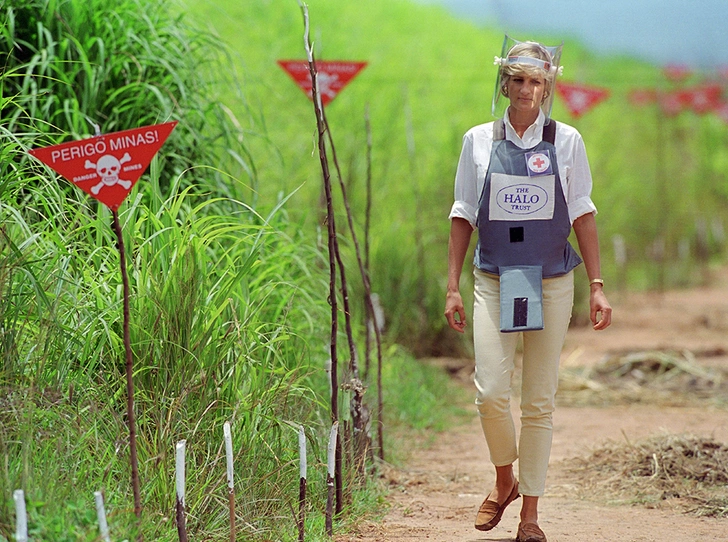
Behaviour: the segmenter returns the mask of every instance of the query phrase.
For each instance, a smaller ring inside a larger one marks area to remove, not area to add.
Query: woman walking
[[[560,72],[561,47],[548,47],[535,42],[518,42],[506,36],[503,57],[495,57],[499,70],[492,108],[497,121],[475,126],[465,134],[455,181],[455,199],[450,214],[451,226],[448,255],[448,285],[445,314],[451,328],[463,333],[467,321],[458,284],[473,230],[479,234],[474,258],[474,330],[476,402],[489,453],[496,472],[496,483],[477,513],[475,528],[484,532],[497,526],[508,504],[523,496],[517,542],[547,542],[538,524],[538,502],[544,491],[552,438],[552,422],[561,350],[571,316],[574,289],[573,270],[583,260],[590,285],[590,316],[594,330],[603,330],[611,324],[611,308],[603,291],[594,204],[591,199],[592,180],[584,144],[578,130],[550,118],[556,77]],[[521,432],[517,437],[510,409],[511,378],[519,335],[523,340],[521,407]],[[567,241],[573,227],[581,258]],[[517,479],[512,464],[519,459]]]

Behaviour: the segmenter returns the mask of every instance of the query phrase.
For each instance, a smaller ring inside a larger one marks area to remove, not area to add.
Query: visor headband
[[[510,56],[503,58],[496,56],[493,64],[502,66],[518,64],[526,64],[535,66],[542,69],[547,73],[551,75],[562,75],[563,71],[563,66],[555,67],[551,63],[537,58],[522,56]]]

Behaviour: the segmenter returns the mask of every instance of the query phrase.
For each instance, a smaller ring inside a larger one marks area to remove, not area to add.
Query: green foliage
[[[222,423],[230,420],[233,428],[239,538],[254,540],[293,540],[297,492],[297,427],[304,424],[309,444],[309,490],[311,495],[325,495],[325,439],[329,422],[325,365],[330,310],[321,243],[312,243],[295,205],[297,184],[267,189],[265,200],[249,188],[257,173],[234,117],[217,100],[210,77],[226,54],[217,41],[169,16],[166,2],[129,0],[113,6],[100,0],[85,3],[35,0],[20,6],[3,7],[2,39],[9,52],[0,79],[0,381],[0,537],[10,537],[14,528],[13,489],[25,488],[32,538],[47,540],[97,540],[92,493],[103,490],[113,538],[134,538],[137,527],[132,510],[125,403],[120,264],[108,211],[28,157],[28,148],[88,135],[91,120],[107,131],[178,117],[180,124],[120,210],[132,296],[130,326],[135,371],[137,432],[145,539],[175,540],[173,450],[180,438],[188,440],[188,529],[195,538],[227,539]],[[430,427],[437,404],[428,388],[442,386],[432,378],[421,379],[413,359],[401,352],[390,385],[407,373],[421,408],[399,419]],[[358,486],[353,472],[345,472],[347,505],[337,529],[362,507],[381,506],[376,486]],[[322,503],[312,498],[306,525],[310,540],[325,539]],[[225,73],[226,93],[234,95],[234,75]],[[265,158],[271,147],[258,139],[256,152]],[[250,117],[252,127],[266,119]]]
[[[166,520],[174,506],[173,445],[183,437],[190,441],[188,511],[191,533],[225,529],[219,507],[225,491],[220,429],[226,419],[234,425],[239,506],[252,534],[269,532],[287,509],[295,492],[295,427],[302,423],[309,429],[315,453],[326,417],[316,390],[326,388],[324,373],[311,364],[322,357],[314,338],[323,337],[328,305],[316,292],[326,290],[315,270],[321,267],[320,254],[284,234],[285,216],[277,211],[264,218],[240,203],[238,214],[220,211],[231,203],[192,195],[192,186],[167,198],[151,182],[140,185],[142,191],[122,213],[134,299],[131,321],[137,386],[138,440],[145,513],[144,533],[152,540],[172,540],[174,523]],[[8,196],[24,192],[26,205],[21,211],[12,206],[17,197],[4,198],[0,210],[3,225],[0,264],[2,350],[0,428],[0,454],[7,465],[0,479],[0,491],[6,496],[19,487],[28,488],[31,520],[40,539],[58,539],[54,533],[63,531],[72,539],[95,539],[93,524],[69,512],[73,507],[92,509],[92,492],[104,488],[117,534],[132,526],[124,406],[123,347],[121,343],[121,295],[118,266],[107,210],[93,218],[86,199],[71,203],[54,182],[43,182],[44,176],[17,175],[18,183],[8,186]],[[10,536],[12,512],[9,504],[0,510],[0,533]],[[75,207],[80,211],[50,216],[45,210]],[[312,473],[312,491],[325,481]],[[156,211],[144,205],[145,200],[155,202]]]
[[[226,497],[220,444],[223,420],[233,424],[241,531],[253,538],[279,529],[297,493],[297,478],[292,474],[298,423],[308,427],[314,456],[322,453],[318,442],[327,416],[317,391],[326,387],[318,338],[323,336],[328,309],[319,275],[321,253],[288,234],[288,219],[278,205],[262,216],[242,200],[229,197],[249,193],[240,180],[218,168],[198,167],[206,162],[221,163],[223,145],[232,153],[244,150],[224,108],[207,94],[210,82],[202,77],[217,53],[204,58],[203,51],[216,43],[199,33],[193,48],[183,25],[166,15],[161,2],[94,3],[35,2],[4,10],[3,39],[12,53],[0,78],[2,91],[0,169],[0,452],[4,466],[0,480],[0,534],[9,537],[14,528],[12,500],[4,498],[18,488],[26,488],[32,537],[47,540],[97,540],[92,492],[103,488],[115,536],[133,533],[125,418],[119,262],[108,212],[28,158],[28,147],[86,134],[86,114],[108,131],[178,116],[183,120],[160,158],[152,161],[150,182],[140,182],[121,212],[133,293],[131,327],[136,370],[138,437],[145,514],[142,528],[149,540],[174,540],[173,448],[178,439],[190,439],[188,510],[190,533],[226,531],[220,501]],[[323,490],[323,475],[311,474],[312,490]],[[247,163],[235,169],[245,176],[253,170]]]
[[[388,362],[384,371],[386,402],[395,418],[392,422],[407,428],[428,433],[433,436],[451,426],[454,420],[462,417],[463,405],[454,400],[461,393],[446,372],[431,365],[424,361],[416,364],[408,363],[409,354],[397,346],[392,346],[387,353]]]
[[[446,15],[444,11],[400,0],[360,2],[310,1],[311,35],[319,60],[367,60],[368,65],[326,110],[354,213],[358,239],[363,239],[366,167],[365,109],[369,106],[373,144],[372,183],[374,188],[371,240],[371,273],[373,290],[379,293],[387,315],[388,336],[421,354],[438,349],[437,338],[445,336],[442,314],[446,268],[449,203],[461,136],[472,124],[489,113],[491,82],[483,77],[483,67],[492,64],[492,51],[499,49],[502,35],[483,31]],[[274,197],[277,192],[307,183],[289,203],[290,216],[316,222],[319,218],[320,173],[317,156],[312,155],[313,105],[275,63],[282,58],[304,58],[302,16],[297,2],[229,2],[225,0],[209,0],[202,2],[188,2],[190,11],[206,21],[234,51],[233,58],[242,68],[248,102],[258,114],[265,131],[248,139],[252,154],[263,157],[258,167],[261,202]],[[467,43],[467,53],[455,47],[455,43]],[[233,96],[225,100],[235,111]]]
[[[0,49],[8,53],[0,58],[5,70],[1,95],[7,102],[2,109],[3,124],[12,132],[24,131],[35,136],[28,140],[30,145],[41,146],[94,134],[94,125],[103,133],[174,120],[180,123],[166,143],[167,157],[159,182],[166,188],[181,172],[200,164],[215,163],[225,168],[234,165],[253,180],[255,175],[252,161],[225,107],[211,96],[217,75],[227,63],[221,44],[205,33],[196,31],[170,12],[168,0],[126,0],[110,3],[106,0],[29,0],[6,6],[0,3]],[[193,178],[215,192],[233,196],[251,193],[211,169],[201,176],[193,169]],[[234,80],[227,79],[228,87],[233,92]]]
[[[366,164],[365,109],[369,107],[373,139],[372,284],[382,299],[388,319],[388,335],[417,353],[468,352],[468,341],[454,341],[442,315],[446,277],[448,215],[462,134],[473,125],[492,120],[490,110],[495,74],[492,57],[500,52],[504,32],[491,28],[480,28],[455,18],[441,8],[399,0],[372,0],[365,2],[309,0],[311,35],[318,59],[368,61],[368,65],[326,109],[359,229],[364,223]],[[661,118],[656,106],[636,107],[627,99],[634,88],[669,88],[658,67],[627,58],[598,57],[570,39],[563,52],[564,80],[606,87],[612,92],[609,99],[579,119],[572,118],[557,96],[553,116],[575,126],[584,136],[592,169],[602,248],[603,272],[609,288],[660,288],[700,281],[710,261],[723,258],[726,196],[725,164],[728,159],[725,124],[714,116],[685,112],[674,118]],[[318,164],[313,149],[314,118],[311,103],[276,64],[279,59],[304,59],[302,16],[297,1],[237,2],[226,0],[187,0],[190,11],[210,25],[234,52],[232,58],[243,70],[246,94],[265,130],[247,139],[256,156],[264,157],[259,166],[261,201],[307,181],[288,207],[292,215],[317,221],[316,207],[320,192]],[[586,305],[584,276],[580,270],[576,311],[583,315]],[[627,258],[626,266],[617,262],[617,235],[625,242]],[[563,36],[513,36],[557,44]],[[224,100],[236,111],[232,95]],[[684,85],[698,84],[699,74]]]

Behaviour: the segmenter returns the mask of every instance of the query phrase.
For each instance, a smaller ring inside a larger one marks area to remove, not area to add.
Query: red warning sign
[[[669,64],[663,68],[663,73],[665,77],[671,81],[678,82],[684,81],[691,76],[692,70],[688,67],[684,65],[678,64]]]
[[[346,85],[366,66],[368,62],[328,61],[316,61],[315,65],[318,76],[318,90],[321,97],[321,101],[324,106],[331,102]],[[312,85],[308,62],[304,60],[279,60],[278,64],[285,70],[310,99],[312,99]]]
[[[563,98],[570,113],[575,117],[580,116],[594,107],[609,96],[609,92],[607,89],[579,84],[567,83],[559,82],[556,87],[557,93]]]
[[[135,184],[177,124],[176,121],[117,132],[29,151],[29,153],[112,210],[117,210]]]
[[[723,90],[720,84],[703,84],[687,89],[683,92],[683,100],[686,106],[690,108],[697,114],[705,114],[715,109],[721,103]]]

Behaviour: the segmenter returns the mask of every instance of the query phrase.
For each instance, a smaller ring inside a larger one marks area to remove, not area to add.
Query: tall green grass
[[[111,3],[105,0],[74,1],[70,0],[30,0],[1,6],[0,50],[5,52],[0,60],[5,70],[2,95],[8,101],[3,108],[3,124],[11,131],[28,131],[36,135],[33,143],[37,146],[93,135],[96,127],[103,133],[174,120],[180,123],[166,143],[167,157],[159,179],[165,190],[175,176],[199,164],[213,164],[221,169],[206,170],[204,175],[190,174],[196,182],[217,193],[237,197],[254,195],[255,167],[229,109],[213,97],[219,74],[229,71],[224,47],[208,33],[196,30],[170,11],[168,0],[127,0]],[[234,167],[241,171],[237,184],[218,172]],[[235,79],[229,76],[224,79],[228,89],[235,93]]]
[[[190,532],[207,539],[226,539],[224,460],[221,439],[222,422],[232,420],[235,444],[238,515],[243,539],[292,539],[285,526],[293,527],[297,484],[296,427],[305,424],[310,445],[309,493],[312,499],[308,530],[313,541],[323,532],[320,496],[325,495],[325,449],[321,437],[327,424],[323,357],[327,304],[313,295],[324,290],[321,255],[280,231],[286,220],[281,212],[258,218],[259,225],[206,211],[216,203],[181,191],[166,199],[146,184],[148,199],[159,202],[156,213],[143,205],[142,193],[120,214],[133,258],[130,267],[133,293],[132,332],[136,370],[138,433],[146,540],[176,540],[176,533],[171,516],[174,507],[173,444],[184,437],[188,442],[188,503]],[[93,490],[104,490],[113,534],[133,533],[126,438],[118,262],[111,237],[107,212],[85,227],[38,234],[33,247],[18,250],[46,256],[21,263],[2,245],[2,300],[15,299],[14,310],[24,315],[38,311],[38,318],[8,332],[14,321],[3,311],[3,340],[13,339],[13,347],[3,351],[0,453],[7,466],[0,478],[0,493],[7,496],[17,487],[26,488],[33,538],[45,540],[95,540],[97,535],[91,497]],[[393,409],[388,428],[403,423],[424,429],[436,428],[445,397],[437,400],[434,390],[444,389],[433,373],[409,364],[406,354],[389,351],[386,380]],[[26,294],[24,304],[17,301],[22,291],[9,277],[17,273],[34,276],[40,290],[57,290],[53,300],[38,308],[39,296]],[[3,204],[2,213],[6,241],[30,226]],[[102,237],[92,261],[70,249],[91,232]],[[13,514],[8,500],[0,511],[0,533],[10,537]],[[46,191],[34,193],[39,202],[50,199]]]
[[[89,3],[37,2],[4,12],[3,38],[11,53],[2,76],[2,174],[0,208],[0,389],[0,453],[4,463],[0,493],[6,497],[19,487],[27,490],[32,538],[48,540],[97,539],[91,496],[95,490],[104,489],[114,536],[130,536],[132,529],[124,402],[119,265],[108,212],[31,160],[26,153],[30,147],[90,133],[89,119],[102,125],[104,131],[176,117],[184,120],[151,169],[151,182],[140,182],[121,213],[129,253],[132,288],[132,328],[145,520],[141,528],[149,540],[174,539],[175,527],[169,519],[174,503],[171,454],[177,439],[190,440],[189,529],[203,537],[225,528],[219,501],[225,496],[220,441],[223,420],[232,420],[235,441],[240,523],[251,538],[278,529],[281,516],[287,516],[297,481],[291,474],[297,424],[305,424],[316,452],[325,416],[316,390],[325,388],[321,347],[313,338],[324,337],[326,298],[317,296],[321,253],[287,234],[288,220],[280,207],[263,216],[239,196],[250,195],[250,178],[227,174],[219,164],[234,164],[243,176],[253,172],[250,163],[225,158],[244,148],[224,109],[207,95],[210,82],[201,75],[216,58],[201,59],[195,47],[215,45],[198,34],[197,44],[184,42],[186,28],[165,14],[163,2]],[[1,499],[0,533],[8,537],[13,530],[11,499]],[[312,489],[324,478],[312,472]],[[209,161],[214,167],[191,167]]]
[[[191,532],[208,533],[224,529],[224,460],[221,447],[222,423],[231,420],[236,441],[239,511],[249,536],[261,535],[286,518],[296,488],[295,447],[298,423],[307,426],[315,453],[322,451],[317,441],[327,418],[317,391],[326,387],[317,337],[325,337],[326,301],[313,295],[324,286],[315,270],[322,264],[319,253],[299,244],[281,231],[281,215],[258,216],[243,204],[239,216],[213,212],[216,200],[192,195],[191,187],[166,198],[148,185],[120,215],[133,259],[130,271],[134,295],[131,318],[137,392],[138,434],[146,538],[171,541],[175,535],[173,521],[162,521],[174,507],[173,453],[175,441],[188,439],[190,453],[188,506]],[[43,206],[54,207],[53,192],[24,184],[35,225],[42,225],[30,239],[24,234],[35,227],[4,201],[1,209],[3,237],[1,266],[3,350],[0,450],[7,467],[0,478],[0,492],[9,496],[14,488],[25,487],[36,538],[58,540],[55,529],[73,529],[66,539],[94,539],[94,524],[68,515],[69,507],[82,510],[95,489],[105,490],[113,532],[128,532],[131,514],[125,420],[118,258],[110,232],[108,212],[100,211],[96,219],[71,214],[69,223],[43,213]],[[0,515],[0,532],[10,536],[12,513],[6,500]],[[313,471],[310,484],[313,491],[324,479]],[[144,198],[158,201],[157,213],[143,205]],[[57,191],[58,205],[68,205],[68,197]],[[88,204],[83,196],[73,203],[81,208]]]
[[[271,198],[256,190],[257,172],[246,137],[263,120],[250,113],[251,127],[244,131],[214,92],[216,68],[226,57],[221,43],[170,15],[166,1],[129,0],[120,3],[33,0],[21,6],[3,6],[2,42],[9,52],[0,76],[0,457],[0,537],[11,538],[14,528],[13,489],[25,489],[33,540],[98,540],[92,492],[104,491],[113,539],[135,537],[126,428],[120,268],[109,211],[29,157],[29,148],[90,135],[93,120],[104,132],[174,118],[182,121],[120,210],[132,293],[131,323],[144,537],[149,540],[176,540],[172,451],[177,440],[188,439],[188,527],[192,538],[227,539],[222,422],[233,422],[239,540],[294,540],[298,490],[297,429],[304,424],[309,444],[309,540],[324,539],[325,445],[329,420],[325,366],[328,353],[328,287],[321,244],[303,227],[296,203],[298,184],[281,185]],[[391,424],[405,423],[428,429],[437,423],[431,413],[441,408],[429,388],[442,388],[442,383],[416,369],[407,353],[391,354],[385,378],[393,405],[419,403],[419,408],[392,415]],[[343,526],[361,506],[378,506],[376,485],[354,480],[354,472],[346,472],[346,507],[338,523]],[[227,93],[235,76],[225,73]],[[406,374],[407,386],[394,387]]]
[[[174,509],[172,450],[176,441],[188,438],[191,459],[188,503],[191,532],[205,533],[224,528],[219,506],[225,490],[221,446],[222,422],[232,420],[236,448],[240,511],[250,535],[269,532],[288,508],[295,483],[293,463],[298,423],[307,426],[315,449],[326,418],[317,391],[326,387],[319,345],[310,338],[325,337],[326,301],[314,295],[325,287],[315,270],[322,264],[320,254],[289,237],[281,228],[287,224],[282,212],[263,217],[238,201],[239,213],[219,212],[236,204],[193,194],[193,185],[178,191],[185,179],[179,178],[169,197],[154,189],[159,183],[139,183],[139,192],[121,214],[129,253],[133,298],[131,324],[136,373],[139,448],[145,510],[144,532],[150,540],[174,539],[174,523],[160,520]],[[0,479],[0,491],[4,496],[25,487],[36,539],[95,539],[94,524],[82,511],[95,490],[105,490],[114,532],[128,532],[131,517],[124,403],[120,278],[108,212],[100,208],[95,218],[84,195],[61,190],[59,185],[26,161],[3,197],[0,278],[2,341],[0,452],[6,466]],[[13,515],[8,501],[3,499],[0,533],[10,536]],[[19,161],[26,150],[20,143],[14,153]],[[14,205],[22,192],[25,204],[21,210]],[[152,176],[158,175],[161,164],[153,167]],[[154,200],[156,211],[143,204]],[[47,211],[65,209],[61,215]],[[78,519],[68,511],[78,509]]]

